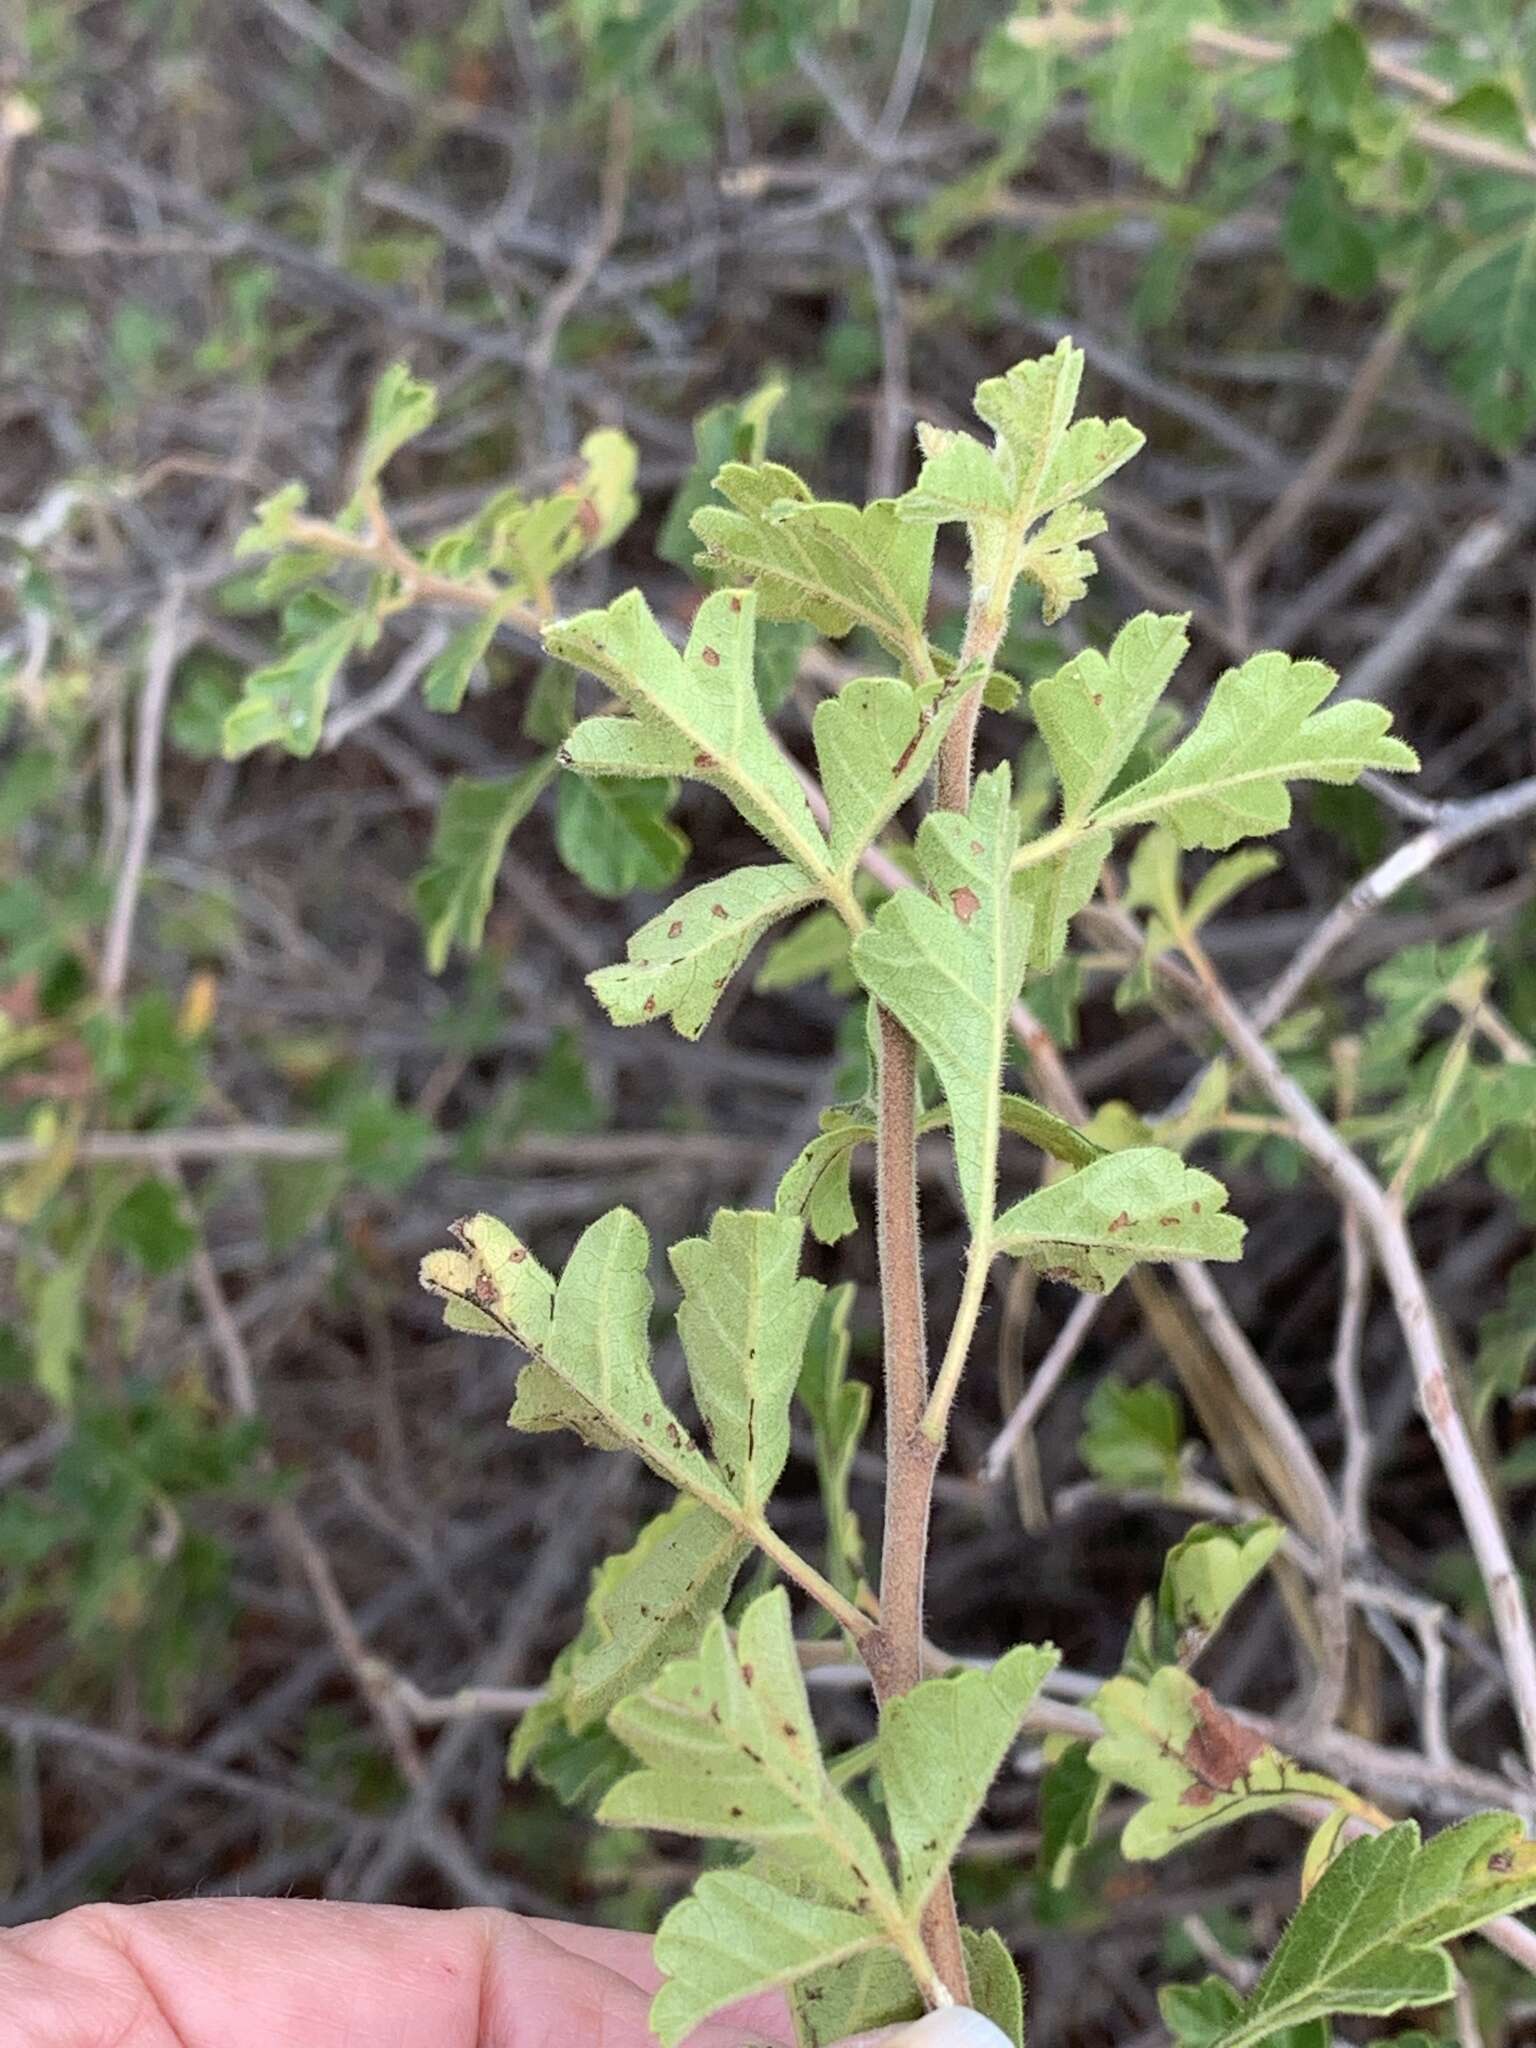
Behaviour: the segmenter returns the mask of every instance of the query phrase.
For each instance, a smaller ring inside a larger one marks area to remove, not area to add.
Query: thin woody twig
[[[120,870],[103,945],[98,984],[103,1001],[114,1006],[121,998],[127,977],[134,924],[150,844],[159,810],[159,770],[163,728],[172,680],[182,648],[182,616],[186,588],[180,577],[172,578],[157,614],[147,655],[135,729],[132,803]]]
[[[1436,1320],[1411,1241],[1401,1203],[1393,1200],[1270,1050],[1258,1028],[1234,1002],[1195,940],[1185,937],[1184,948],[1196,971],[1205,1007],[1219,1031],[1288,1122],[1297,1141],[1339,1196],[1357,1209],[1391,1293],[1414,1372],[1419,1404],[1457,1503],[1489,1602],[1528,1764],[1536,1771],[1536,1642],[1526,1596],[1499,1514],[1456,1401]]]
[[[1074,1305],[1063,1326],[1033,1374],[1025,1394],[992,1441],[982,1461],[981,1476],[988,1483],[995,1483],[1005,1470],[1016,1442],[1030,1429],[1076,1357],[1105,1303],[1105,1296],[1084,1293]]]

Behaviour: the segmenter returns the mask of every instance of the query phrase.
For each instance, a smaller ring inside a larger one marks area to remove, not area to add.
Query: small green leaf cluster
[[[1483,10],[1475,39],[1456,7],[1417,11],[1413,63],[1405,67],[1371,11],[1358,0],[1323,9],[1293,0],[1266,8],[1256,34],[1182,0],[1148,0],[1132,9],[1096,3],[1069,12],[1028,3],[980,44],[974,71],[974,110],[999,136],[992,160],[937,195],[917,218],[914,238],[927,254],[987,219],[995,201],[1038,151],[1049,119],[1082,104],[1090,142],[1145,171],[1156,196],[1131,204],[1157,227],[1135,304],[1147,322],[1171,320],[1190,289],[1201,230],[1253,193],[1260,175],[1280,187],[1279,255],[1297,285],[1355,300],[1384,289],[1397,301],[1397,318],[1445,358],[1451,381],[1490,444],[1513,450],[1536,422],[1536,293],[1532,289],[1532,181],[1536,171],[1528,115],[1530,30],[1518,8]],[[1057,229],[1061,245],[1103,232],[1120,213],[1096,204]]]

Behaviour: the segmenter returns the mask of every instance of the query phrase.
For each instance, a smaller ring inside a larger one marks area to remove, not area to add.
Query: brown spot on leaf
[[[970,850],[973,855],[980,856],[984,853],[984,848],[983,844],[980,840],[974,839],[970,842]]]
[[[755,1670],[752,1664],[744,1662],[741,1666],[741,1672],[744,1684],[750,1688],[754,1684]]]
[[[1132,1219],[1127,1211],[1122,1210],[1107,1226],[1108,1234],[1115,1234],[1131,1227]]]
[[[729,604],[729,608],[732,613],[739,614],[742,608],[742,601],[739,595],[734,594],[730,597]]]
[[[1203,1807],[1211,1805],[1214,1801],[1215,1795],[1211,1788],[1201,1783],[1191,1783],[1180,1796],[1179,1805],[1189,1807]]]
[[[1169,1214],[1159,1218],[1160,1227],[1170,1229],[1180,1227],[1180,1218],[1175,1214]]]
[[[711,914],[713,918],[724,920],[728,919],[729,913],[725,905],[717,901],[711,905]]]
[[[675,919],[669,923],[667,935],[669,939],[674,939],[681,935],[683,930],[683,920]]]
[[[497,1288],[490,1275],[483,1271],[476,1275],[473,1285],[473,1292],[476,1299],[482,1306],[489,1306],[497,1300]]]
[[[916,732],[908,743],[894,764],[893,775],[898,778],[904,771],[910,762],[917,748],[921,734]]]
[[[1208,1690],[1200,1688],[1191,1700],[1196,1724],[1185,1746],[1183,1760],[1204,1786],[1216,1791],[1230,1792],[1266,1749],[1264,1737],[1247,1727],[1215,1702]]]
[[[643,1012],[647,1015],[653,1014],[656,1008],[656,999],[654,993],[647,995],[643,1007]]]
[[[578,503],[576,515],[577,523],[584,539],[590,542],[596,538],[600,530],[601,518],[597,507],[590,498],[583,497]]]
[[[695,754],[693,764],[696,768],[706,772],[713,770],[718,766],[717,758],[707,751],[701,751]]]
[[[528,1256],[526,1248],[521,1246],[515,1246],[509,1255],[509,1263],[516,1264],[524,1262]]]
[[[1091,702],[1095,708],[1101,708],[1103,701],[1102,693],[1094,692],[1091,696]]]
[[[1507,1874],[1514,1869],[1515,1859],[1510,1851],[1497,1851],[1489,1856],[1487,1864],[1489,1871],[1498,1874]]]
[[[980,900],[976,893],[967,886],[963,885],[951,893],[952,904],[956,915],[963,924],[968,924],[980,906]]]
[[[1199,1199],[1194,1199],[1191,1204],[1192,1212],[1197,1215],[1202,1212],[1202,1205]]]
[[[702,649],[701,659],[705,665],[711,668],[719,668],[721,657],[715,648],[707,646]]]

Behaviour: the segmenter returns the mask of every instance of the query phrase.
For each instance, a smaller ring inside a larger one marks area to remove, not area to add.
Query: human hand
[[[535,1921],[485,1909],[444,1912],[320,1902],[226,1899],[136,1906],[90,1906],[0,1935],[0,2048],[386,2048],[652,2048],[645,2017],[658,1979],[644,1937],[559,1922]],[[794,2034],[782,1999],[753,1999],[697,2031],[689,2048],[790,2048]],[[955,2012],[861,2040],[866,2048],[1006,2048],[1001,2035],[975,2014]]]

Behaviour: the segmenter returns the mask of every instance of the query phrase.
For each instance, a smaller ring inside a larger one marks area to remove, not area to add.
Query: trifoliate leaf
[[[1047,1277],[1067,1280],[1089,1292],[1108,1292],[1135,1263],[1188,1258],[1229,1261],[1240,1256],[1243,1224],[1223,1213],[1228,1195],[1221,1183],[1161,1147],[1139,1147],[1111,1154],[1021,1200],[997,1219],[997,1248],[1027,1260]]]
[[[619,1207],[587,1227],[571,1254],[558,1285],[507,1226],[484,1213],[460,1221],[453,1230],[462,1250],[431,1253],[421,1262],[422,1285],[447,1299],[450,1328],[505,1336],[531,1359],[519,1377],[510,1423],[531,1432],[569,1428],[600,1449],[627,1446],[678,1489],[692,1493],[737,1519],[735,1503],[692,1439],[661,1397],[648,1361],[652,1293],[646,1273],[650,1241],[637,1216]]]
[[[796,1392],[810,1422],[826,1532],[826,1576],[848,1598],[856,1596],[863,1569],[864,1547],[860,1523],[848,1497],[851,1470],[867,1424],[871,1400],[869,1385],[847,1377],[850,1342],[848,1324],[856,1289],[851,1281],[825,1292],[805,1345]]]
[[[1029,1704],[1060,1658],[1053,1646],[1022,1645],[1010,1651],[990,1668],[925,1680],[882,1708],[877,1746],[878,1765],[901,1872],[902,1898],[909,1911],[920,1911],[951,1862],[1017,1735]]]
[[[1536,1850],[1516,1816],[1497,1812],[1476,1815],[1421,1843],[1417,1823],[1407,1820],[1374,1837],[1362,1837],[1345,1848],[1319,1879],[1287,1929],[1257,1985],[1216,2037],[1214,2048],[1250,2048],[1280,2030],[1334,2014],[1384,2015],[1407,2007],[1439,2004],[1453,1995],[1456,1976],[1442,1944],[1500,1914],[1516,1912],[1536,1901]]]
[[[979,777],[968,813],[931,812],[920,827],[916,851],[933,896],[905,890],[882,905],[871,928],[860,934],[853,946],[853,964],[866,990],[910,1031],[935,1068],[951,1112],[958,1177],[972,1226],[985,1231],[994,1208],[1002,1075],[1008,1048],[1009,1012],[1024,979],[1030,916],[1015,903],[1009,875],[1017,840],[1006,765]]]
[[[767,730],[752,679],[755,597],[751,591],[716,591],[700,605],[685,654],[679,654],[659,628],[640,592],[631,590],[604,610],[590,611],[546,629],[546,642],[556,655],[592,672],[610,685],[633,711],[633,760],[617,759],[613,719],[587,721],[573,732],[564,753],[566,763],[584,774],[653,773],[689,775],[724,789],[743,816],[776,848],[814,878],[826,875],[830,856],[797,777]]]
[[[1124,1675],[1110,1679],[1094,1698],[1093,1708],[1104,1731],[1089,1753],[1094,1770],[1142,1794],[1146,1803],[1132,1815],[1121,1836],[1121,1853],[1131,1860],[1155,1859],[1220,1826],[1310,1795],[1332,1799],[1341,1793],[1332,1780],[1302,1768],[1223,1708],[1182,1669],[1166,1666],[1145,1683]]]
[[[901,515],[924,521],[964,521],[970,538],[972,586],[1004,604],[1016,576],[1023,574],[1042,588],[1044,621],[1051,624],[1083,590],[1095,563],[1079,543],[1103,530],[1103,517],[1078,502],[1139,451],[1145,438],[1126,421],[1072,420],[1083,371],[1083,354],[1064,339],[1052,354],[1020,364],[977,387],[974,408],[996,437],[991,451],[970,435],[920,424],[918,432],[925,459],[915,486],[900,502]]]
[[[428,970],[441,974],[455,942],[471,953],[478,949],[493,896],[496,878],[509,836],[530,810],[555,773],[556,759],[552,753],[515,776],[496,780],[455,779],[444,793],[436,820],[428,863],[413,881],[412,895],[423,931]]]
[[[612,1729],[640,1760],[642,1768],[610,1792],[598,1815],[605,1823],[744,1842],[756,1848],[755,1870],[815,1889],[822,1899],[862,1915],[866,1933],[881,1940],[881,1926],[906,1926],[876,1838],[859,1812],[829,1778],[820,1752],[793,1638],[787,1594],[779,1587],[752,1602],[741,1617],[736,1649],[722,1621],[710,1623],[697,1656],[672,1663],[647,1690],[621,1703],[609,1717]]]
[[[708,1237],[684,1240],[672,1248],[669,1258],[684,1293],[676,1318],[692,1385],[717,1467],[750,1515],[759,1515],[772,1493],[788,1456],[790,1401],[801,1370],[809,1329],[824,1290],[818,1281],[799,1277],[802,1229],[796,1218],[767,1212],[719,1210],[712,1219]]]
[[[687,837],[668,817],[676,792],[675,783],[661,778],[636,779],[617,777],[591,781],[568,775],[559,784],[555,826],[555,845],[563,864],[595,894],[618,901],[639,890],[659,891],[676,880],[690,849]]]
[[[1188,614],[1161,616],[1147,612],[1132,619],[1118,632],[1107,655],[1087,649],[1030,690],[1030,708],[1048,747],[1062,791],[1063,822],[1077,824],[1092,812],[1126,763],[1188,645]]]
[[[652,1955],[667,1977],[652,2004],[649,2024],[665,2048],[674,2048],[711,2014],[750,1996],[790,1986],[801,1978],[877,1946],[882,1937],[875,1922],[844,1907],[823,1904],[743,1871],[707,1872],[690,1895],[668,1913],[658,1932]]]
[[[436,415],[438,396],[434,387],[413,377],[405,363],[395,362],[384,371],[374,388],[358,462],[358,486],[372,484],[396,451],[408,441],[428,429]]]
[[[804,481],[783,465],[730,463],[719,472],[714,485],[731,507],[705,506],[694,515],[692,528],[704,546],[697,562],[717,577],[739,577],[757,588],[763,618],[801,620],[835,639],[862,625],[917,676],[928,667],[925,628],[935,527],[882,499],[865,507],[814,501]]]
[[[850,878],[863,852],[921,784],[968,689],[952,679],[935,703],[925,709],[916,691],[897,677],[878,677],[852,681],[817,707],[812,728],[823,788],[830,810],[830,837],[833,862],[841,873]]]
[[[1318,710],[1337,684],[1336,673],[1319,661],[1295,661],[1280,652],[1265,652],[1220,676],[1197,726],[1160,767],[1098,808],[1094,821],[1116,830],[1149,820],[1167,822],[1184,848],[1224,849],[1243,837],[1277,832],[1290,822],[1289,780],[1353,783],[1366,768],[1402,773],[1418,766],[1413,750],[1385,733],[1391,716],[1382,706],[1357,700]]]
[[[636,931],[626,945],[627,961],[590,974],[588,983],[615,1025],[637,1025],[668,1014],[682,1037],[695,1040],[707,1024],[727,983],[765,930],[784,917],[818,900],[818,893],[798,868],[784,864],[741,868],[686,893]]]
[[[223,725],[223,752],[227,760],[237,760],[265,744],[276,742],[295,757],[309,758],[319,743],[332,686],[344,663],[362,638],[367,622],[362,616],[348,614],[299,642],[275,661],[253,672],[246,680],[241,700],[228,712]]]
[[[1130,1675],[1149,1680],[1155,1670],[1166,1664],[1192,1665],[1242,1596],[1277,1551],[1284,1535],[1279,1523],[1265,1519],[1240,1527],[1207,1523],[1195,1525],[1165,1556],[1158,1595],[1140,1602],[1122,1668]]]

